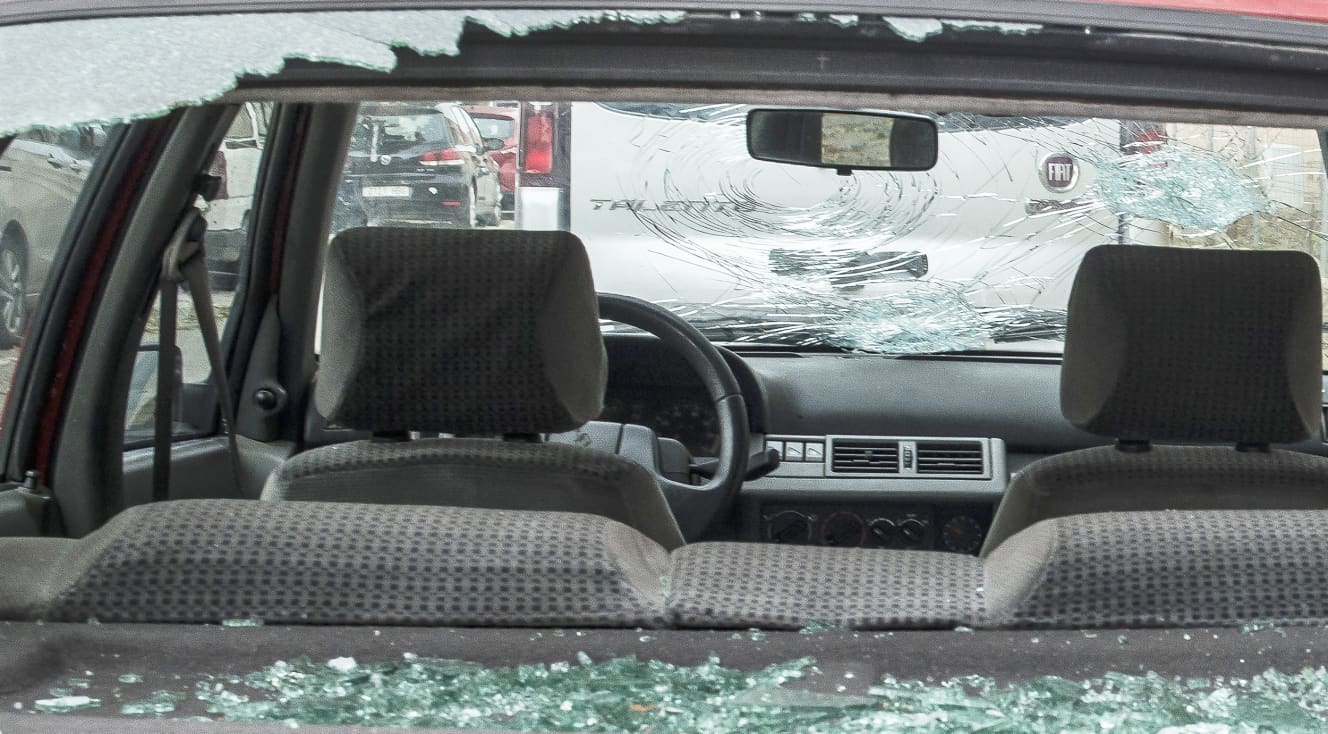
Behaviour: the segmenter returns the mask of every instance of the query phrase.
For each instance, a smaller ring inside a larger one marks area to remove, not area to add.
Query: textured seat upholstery
[[[1231,626],[1260,620],[1281,624],[1328,624],[1328,511],[1272,511],[1244,510],[1107,513],[1078,515],[1043,521],[1009,539],[985,559],[987,612],[984,626],[1079,628],[1084,627]]]
[[[1328,625],[1328,511],[1186,511],[1082,514],[1042,521],[1016,534],[985,558],[936,552],[790,546],[748,543],[699,543],[668,551],[619,522],[589,514],[343,503],[263,503],[239,500],[183,500],[131,507],[85,538],[0,538],[0,620],[211,623],[237,618],[258,618],[272,624],[737,628],[796,629],[819,621],[854,629],[979,627],[1042,628],[1230,626],[1259,620],[1285,625]]]
[[[1269,449],[1269,445],[1304,440],[1319,428],[1321,406],[1321,289],[1316,261],[1302,252],[1228,251],[1106,245],[1090,251],[1083,260],[1071,294],[1061,378],[1061,410],[1073,425],[1116,440],[1118,445],[1066,453],[1033,463],[1013,478],[996,513],[982,552],[986,556],[1013,534],[1040,521],[1079,513],[1184,509],[1328,509],[1328,459]],[[1160,446],[1157,442],[1226,444],[1221,446]]]
[[[983,615],[981,561],[973,556],[938,552],[796,546],[754,543],[698,543],[674,550],[667,609],[669,623],[677,627],[799,629],[811,622],[823,622],[854,629],[945,627],[975,624]]]
[[[655,477],[631,460],[577,446],[538,442],[538,435],[571,430],[596,417],[602,410],[607,368],[589,262],[581,242],[566,232],[467,231],[408,228],[362,228],[341,233],[331,244],[326,269],[322,351],[315,397],[320,412],[335,424],[376,433],[377,439],[314,449],[292,458],[270,476],[262,496],[266,500],[301,500],[532,509],[599,514],[635,528],[669,549],[684,541]],[[404,440],[413,431],[467,435],[471,438]]]
[[[187,500],[131,507],[84,539],[0,538],[0,557],[10,561],[0,579],[0,618],[69,621],[214,623],[229,618],[257,617],[270,623],[489,626],[659,626],[664,620],[662,577],[669,571],[666,551],[636,531],[606,518],[583,514],[333,503],[265,503],[237,500]]]

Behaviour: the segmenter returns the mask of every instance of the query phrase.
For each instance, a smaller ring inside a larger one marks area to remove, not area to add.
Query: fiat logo
[[[1041,181],[1046,188],[1053,192],[1064,192],[1073,188],[1077,184],[1078,174],[1078,167],[1074,158],[1067,153],[1054,153],[1043,158],[1039,167]]]

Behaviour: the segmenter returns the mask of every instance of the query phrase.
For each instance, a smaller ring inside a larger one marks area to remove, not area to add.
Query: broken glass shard
[[[434,10],[426,11],[362,11],[306,13],[265,13],[89,19],[0,27],[0,68],[10,72],[0,76],[0,98],[7,100],[0,112],[0,136],[36,127],[70,127],[78,124],[123,121],[159,116],[176,107],[214,100],[233,88],[240,77],[276,75],[292,59],[334,63],[386,72],[396,67],[395,48],[409,49],[423,55],[458,55],[461,35],[469,24],[506,36],[522,36],[538,30],[568,28],[581,24],[613,21],[642,24],[679,22],[686,16],[683,11],[547,10]],[[50,48],[64,49],[59,64],[33,64],[31,60],[46,57]],[[115,68],[113,76],[97,72]]]
[[[842,632],[847,629],[841,624],[827,620],[815,619],[808,619],[799,631],[802,634],[806,635],[837,632]]]
[[[920,42],[943,31],[943,27],[939,19],[894,17],[883,17],[883,21],[899,36],[910,41]]]
[[[1269,200],[1259,182],[1241,173],[1229,162],[1217,156],[1200,154],[1178,147],[1169,146],[1145,155],[1129,154],[1096,164],[1098,193],[1109,208],[1118,213],[1165,222],[1196,230],[1214,230],[1223,228],[1246,216],[1269,209]]]
[[[957,30],[994,31],[1006,35],[1022,35],[1040,32],[1043,28],[1042,24],[987,21],[983,20],[944,20],[946,26]]]
[[[352,657],[341,657],[332,659],[327,662],[327,666],[332,669],[342,673],[347,673],[354,670],[358,667],[356,660]]]
[[[1007,35],[1022,35],[1041,31],[1044,27],[1039,24],[1000,22],[980,20],[963,20],[927,18],[883,17],[882,20],[899,36],[909,41],[920,42],[940,33],[947,27],[961,31],[992,31]]]
[[[85,696],[64,696],[55,698],[38,700],[34,702],[34,707],[39,711],[46,713],[67,713],[99,707],[101,704],[101,700]]]
[[[505,668],[416,656],[394,662],[334,666],[302,660],[277,664],[243,677],[215,677],[199,682],[195,694],[212,715],[235,721],[272,721],[317,724],[609,732],[732,734],[751,732],[1049,732],[1199,732],[1322,731],[1328,726],[1324,702],[1328,692],[1328,670],[1307,668],[1297,673],[1268,671],[1251,679],[1184,679],[1147,674],[1108,673],[1085,681],[1048,676],[1007,684],[977,674],[924,682],[884,676],[863,696],[806,689],[818,673],[808,658],[751,671],[725,667],[714,655],[701,665],[687,666],[630,657],[598,662],[535,664]],[[160,693],[148,701],[163,708],[175,701]]]
[[[167,691],[156,691],[148,699],[124,703],[121,707],[121,713],[127,715],[142,715],[171,713],[184,698],[183,694]]]
[[[776,706],[792,708],[844,708],[875,705],[879,702],[875,697],[822,693],[804,690],[775,688],[777,689],[752,689],[740,692],[733,697],[733,704],[743,706]]]

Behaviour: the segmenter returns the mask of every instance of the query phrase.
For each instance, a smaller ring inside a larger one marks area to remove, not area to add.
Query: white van
[[[845,309],[881,306],[885,321],[901,298],[916,317],[918,300],[937,299],[935,309],[971,309],[978,319],[998,320],[1014,345],[1038,337],[1040,320],[1050,333],[1060,329],[1072,277],[1085,250],[1104,243],[1165,244],[1170,234],[1163,223],[1118,216],[1097,190],[1096,167],[1164,148],[1166,133],[1159,125],[1096,119],[991,117],[962,114],[939,115],[939,163],[926,173],[860,171],[842,177],[833,170],[760,162],[748,155],[745,133],[748,105],[580,103],[523,103],[524,129],[548,130],[541,139],[526,139],[518,175],[516,227],[526,229],[566,228],[580,237],[589,249],[598,290],[630,294],[672,306],[696,324],[758,323],[770,334],[796,335],[800,325],[835,316]],[[760,339],[758,334],[736,330],[735,339]]]

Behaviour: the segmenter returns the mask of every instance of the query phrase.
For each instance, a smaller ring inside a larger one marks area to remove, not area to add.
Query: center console
[[[994,438],[968,438],[830,435],[771,435],[764,437],[765,446],[781,455],[781,466],[763,478],[745,483],[741,497],[742,538],[751,541],[829,546],[937,550],[974,554],[979,550],[1006,485],[1007,477],[1004,442]]]

